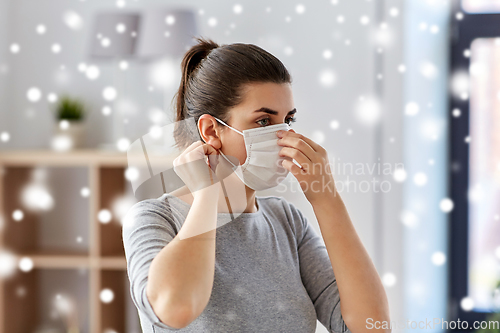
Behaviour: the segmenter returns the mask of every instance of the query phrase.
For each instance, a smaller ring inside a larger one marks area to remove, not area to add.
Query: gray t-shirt
[[[345,324],[341,314],[339,293],[334,274],[324,242],[297,208],[283,198],[275,196],[260,197],[256,196],[258,211],[253,213],[243,213],[231,221],[229,213],[219,213],[217,223],[221,226],[216,229],[216,252],[214,282],[210,299],[202,314],[186,327],[182,329],[174,329],[159,320],[145,294],[149,268],[153,259],[179,232],[191,206],[187,203],[173,195],[166,193],[158,198],[140,201],[129,210],[124,220],[122,235],[126,257],[131,297],[138,310],[143,333],[180,332],[206,333],[217,332],[252,332],[314,333],[318,319],[329,331],[337,333],[350,332]]]

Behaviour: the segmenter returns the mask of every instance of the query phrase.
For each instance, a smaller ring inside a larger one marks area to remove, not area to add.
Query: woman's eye
[[[270,119],[269,118],[265,118],[257,121],[257,123],[258,123],[263,126],[267,126],[269,123]],[[296,117],[290,117],[285,120],[285,124],[286,123],[290,125],[292,124],[290,123],[297,122]],[[265,123],[260,123],[263,122]]]
[[[269,118],[263,118],[265,119],[261,119],[256,122],[262,125],[262,126],[266,126],[268,123],[269,122],[265,123],[261,123],[259,122],[265,121],[269,121]]]

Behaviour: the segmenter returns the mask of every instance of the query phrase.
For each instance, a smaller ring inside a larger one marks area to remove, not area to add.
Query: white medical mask
[[[214,117],[216,120],[240,134],[243,135],[247,154],[245,162],[240,168],[234,164],[219,150],[220,154],[234,167],[237,175],[245,185],[255,190],[265,190],[276,186],[283,181],[289,172],[289,171],[280,164],[285,159],[278,154],[283,147],[277,144],[278,139],[276,132],[280,130],[288,131],[290,128],[289,124],[285,123],[243,130],[242,132],[228,125],[221,120]]]

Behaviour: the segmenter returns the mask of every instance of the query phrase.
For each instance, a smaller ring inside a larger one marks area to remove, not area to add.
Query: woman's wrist
[[[220,191],[220,186],[218,182],[216,183],[198,190],[192,193],[192,194],[195,199],[198,198],[209,199],[213,199],[218,200],[219,193]]]

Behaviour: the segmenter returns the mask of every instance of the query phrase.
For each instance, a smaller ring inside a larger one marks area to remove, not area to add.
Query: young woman
[[[255,45],[238,43],[220,46],[211,40],[198,38],[197,43],[186,53],[181,65],[183,76],[177,96],[177,128],[175,133],[177,145],[185,150],[174,162],[174,170],[187,186],[157,198],[138,202],[129,210],[123,226],[123,237],[132,299],[138,308],[143,332],[315,332],[317,319],[331,332],[349,332],[356,333],[373,331],[371,323],[390,321],[387,297],[377,272],[358,236],[335,186],[328,164],[327,152],[320,145],[289,127],[295,116],[290,74],[277,58]],[[255,191],[277,186],[289,172],[296,177],[318,220],[323,238],[319,237],[302,213],[293,204],[278,196],[256,197]],[[189,140],[187,120],[193,120],[198,140]]]

